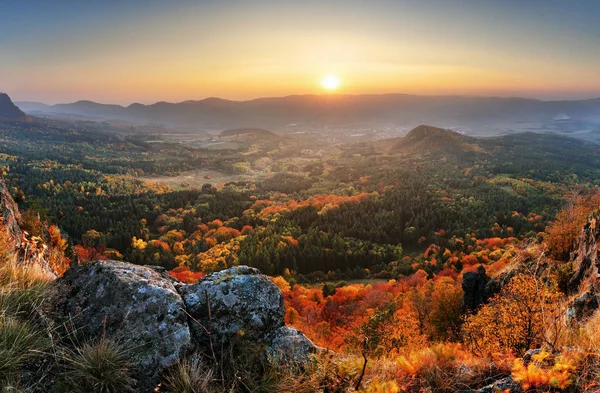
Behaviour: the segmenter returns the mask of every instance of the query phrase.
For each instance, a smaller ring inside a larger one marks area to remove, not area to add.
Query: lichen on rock
[[[205,277],[195,284],[183,286],[179,289],[192,320],[191,329],[195,341],[203,343],[210,339],[206,331],[210,331],[211,339],[215,345],[219,346],[230,341],[235,335],[242,335],[247,338],[260,340],[270,333],[284,325],[285,308],[282,294],[275,284],[267,277],[263,275],[256,269],[245,266],[237,266]]]
[[[277,367],[289,365],[303,365],[308,363],[312,360],[312,355],[316,353],[318,349],[305,335],[296,329],[288,326],[282,326],[267,337],[267,348],[266,352],[267,360],[273,365]]]
[[[161,370],[176,363],[179,358],[191,345],[191,336],[183,302],[175,286],[179,284],[161,269],[141,266],[115,261],[99,261],[73,267],[62,277],[53,282],[48,292],[48,314],[58,328],[66,329],[65,333],[73,334],[80,339],[96,339],[104,335],[122,342],[125,347],[131,349],[133,359],[137,369],[145,382],[155,382]]]

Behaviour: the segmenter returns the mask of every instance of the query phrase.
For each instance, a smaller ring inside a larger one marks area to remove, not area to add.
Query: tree
[[[477,353],[488,355],[495,353],[510,352],[520,357],[528,350],[542,344],[544,339],[545,323],[558,317],[558,311],[555,306],[558,296],[555,289],[546,285],[535,277],[524,274],[520,274],[512,279],[489,303],[482,307],[478,313],[469,317],[463,326],[466,343]]]

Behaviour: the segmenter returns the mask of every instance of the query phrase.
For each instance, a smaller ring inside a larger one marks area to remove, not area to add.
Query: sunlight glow
[[[332,74],[327,74],[329,75],[324,76],[321,82],[322,87],[327,90],[333,90],[338,89],[341,83],[340,80],[337,76]]]

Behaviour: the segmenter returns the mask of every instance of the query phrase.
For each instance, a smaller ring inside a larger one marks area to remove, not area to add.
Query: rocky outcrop
[[[52,284],[48,292],[47,313],[64,335],[75,335],[80,340],[97,339],[104,336],[118,340],[127,348],[131,348],[138,375],[143,375],[142,382],[151,385],[155,383],[161,370],[176,363],[191,345],[191,336],[183,301],[177,290],[178,282],[170,277],[164,270],[113,261],[99,261],[91,263],[74,266]]]
[[[576,242],[576,251],[572,254],[571,259],[574,272],[568,283],[568,290],[572,293],[577,293],[580,289],[585,281],[595,281],[600,277],[599,272],[598,247],[598,238],[599,227],[598,216],[595,214],[589,218]]]
[[[17,205],[13,199],[8,189],[4,180],[0,180],[0,208],[2,211],[2,222],[8,234],[17,247],[20,245],[22,237],[21,225],[22,221],[21,215]]]
[[[579,323],[587,320],[600,306],[597,295],[596,296],[595,292],[592,286],[588,291],[583,293],[572,300],[570,306],[567,310],[567,316],[570,321]]]
[[[23,224],[21,215],[18,206],[12,197],[4,180],[0,178],[0,201],[1,217],[2,223],[10,240],[12,251],[16,254],[18,263],[25,265],[34,266],[43,271],[53,278],[57,276],[56,270],[49,261],[53,251],[47,240],[37,236],[33,236],[22,229]],[[47,231],[46,227],[41,228],[43,232]]]
[[[299,365],[308,363],[317,347],[298,330],[284,326],[285,309],[282,294],[275,284],[256,269],[240,266],[209,275],[195,284],[182,284],[167,274],[163,269],[114,261],[97,261],[73,267],[52,283],[49,290],[46,313],[64,337],[75,335],[81,340],[94,339],[104,336],[117,339],[132,350],[137,375],[142,375],[140,390],[149,391],[155,386],[161,371],[177,362],[184,354],[201,353],[211,355],[230,344],[234,337],[243,337],[265,348],[264,358],[276,366]]]
[[[227,342],[237,335],[242,334],[249,339],[260,339],[284,325],[283,319],[285,314],[283,296],[277,286],[267,277],[263,275],[256,269],[245,266],[239,266],[212,274],[202,279],[195,284],[184,286],[180,290],[188,312],[195,322],[192,326],[192,332],[198,342],[208,341],[206,330],[210,331],[213,344],[220,345]]]
[[[476,310],[481,305],[486,302],[488,297],[487,295],[486,286],[491,278],[487,275],[484,267],[480,265],[477,269],[477,272],[467,272],[463,274],[462,287],[464,294],[463,303],[466,309],[472,312]]]

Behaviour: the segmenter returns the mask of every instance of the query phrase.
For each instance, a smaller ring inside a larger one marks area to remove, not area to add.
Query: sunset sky
[[[9,93],[14,99],[54,103],[88,99],[101,102],[127,104],[133,102],[180,101],[214,96],[236,99],[325,92],[320,82],[325,75],[333,74],[340,79],[339,93],[357,94],[371,93],[457,94],[537,97],[547,99],[600,97],[600,1],[596,0],[314,0],[292,1],[281,0],[133,1],[46,1],[0,0],[0,90]]]

